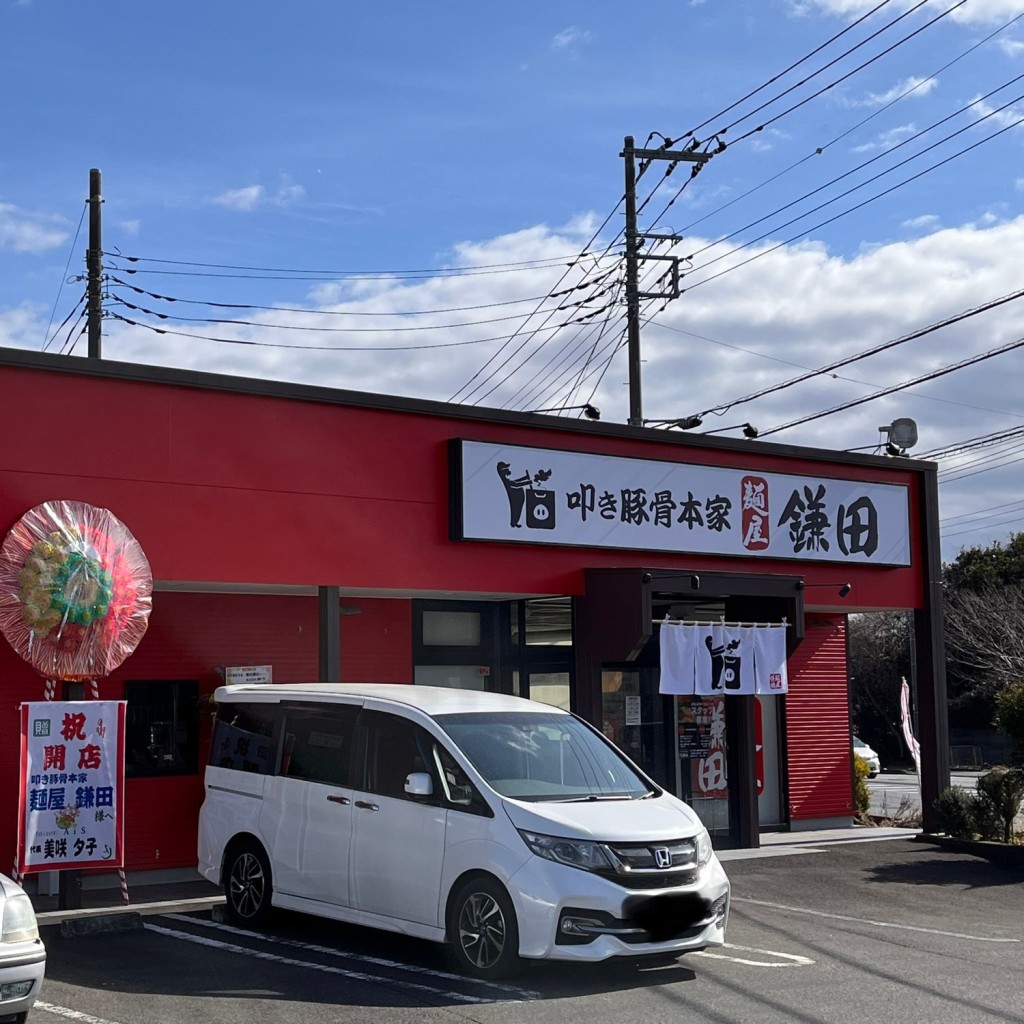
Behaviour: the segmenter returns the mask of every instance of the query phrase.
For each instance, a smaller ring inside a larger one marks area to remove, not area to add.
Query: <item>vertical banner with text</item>
[[[94,867],[123,868],[123,822],[125,701],[47,701],[21,704],[21,751],[19,787],[18,862],[22,873],[45,870],[68,870]]]

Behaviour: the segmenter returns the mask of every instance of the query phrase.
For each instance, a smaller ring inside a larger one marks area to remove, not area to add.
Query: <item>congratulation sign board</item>
[[[21,708],[21,766],[18,833],[18,864],[21,872],[123,866],[123,820],[125,701],[46,702],[22,703]]]
[[[817,475],[797,475],[458,440],[451,442],[452,476],[452,538],[459,540],[504,541],[544,544],[886,565],[910,565],[909,509],[907,487]]]

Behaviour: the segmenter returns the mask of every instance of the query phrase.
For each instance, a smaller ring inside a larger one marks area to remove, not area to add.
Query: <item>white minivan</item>
[[[229,685],[216,690],[217,716],[199,824],[198,856],[201,874],[225,888],[228,915],[239,924],[257,924],[275,906],[448,943],[461,971],[491,979],[511,972],[520,958],[598,961],[613,957],[666,959],[725,942],[730,886],[705,829],[693,810],[650,780],[596,729],[567,711],[509,695],[414,685],[314,684]]]

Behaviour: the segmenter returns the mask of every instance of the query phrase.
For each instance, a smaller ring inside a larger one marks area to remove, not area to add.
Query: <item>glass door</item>
[[[730,798],[727,773],[727,742],[725,696],[711,696],[677,697],[673,699],[675,715],[677,744],[676,769],[676,794],[693,808],[713,836],[730,836]]]

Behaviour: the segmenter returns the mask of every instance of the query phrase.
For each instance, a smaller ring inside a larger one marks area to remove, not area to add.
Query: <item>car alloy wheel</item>
[[[253,924],[263,920],[269,911],[271,899],[270,871],[265,855],[256,847],[246,846],[237,850],[230,863],[226,886],[227,906],[230,914],[237,922]]]
[[[452,938],[456,960],[461,970],[478,977],[495,978],[511,974],[518,961],[518,931],[513,907],[507,894],[497,882],[486,878],[477,878],[464,885],[454,901],[452,920],[454,925]]]

